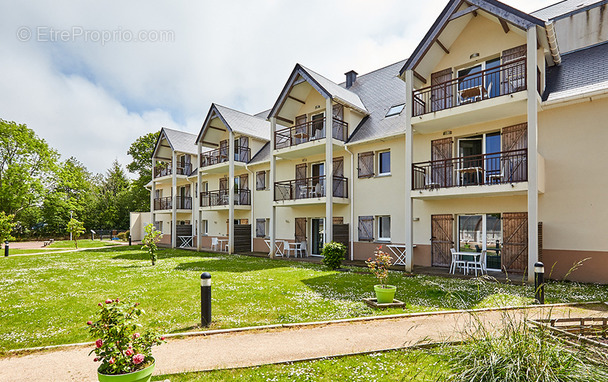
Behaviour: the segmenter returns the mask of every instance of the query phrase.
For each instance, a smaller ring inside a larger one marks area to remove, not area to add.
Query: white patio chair
[[[315,186],[313,191],[312,192],[312,197],[322,197],[322,190],[321,183],[317,183]]]
[[[217,237],[213,237],[211,240],[212,242],[211,249],[215,251],[217,251],[219,246],[219,242]]]
[[[477,271],[479,270],[482,275],[487,274],[486,265],[485,267],[487,252],[486,250],[482,250],[481,254],[479,257],[479,261],[467,261],[466,266],[466,270],[467,274],[468,274],[470,270],[475,270],[475,276],[477,276]]]
[[[302,257],[307,257],[307,243],[306,241],[302,241],[300,244],[299,250],[301,258]],[[297,257],[297,254],[296,255]]]
[[[440,183],[433,181],[431,176],[425,173],[424,176],[425,185],[425,189],[433,189],[438,188],[441,186]]]
[[[464,269],[465,270],[467,270],[467,262],[464,260],[460,260],[454,248],[451,248],[450,251],[451,251],[452,259],[450,267],[450,273],[453,274],[455,273],[456,267],[460,267]]]

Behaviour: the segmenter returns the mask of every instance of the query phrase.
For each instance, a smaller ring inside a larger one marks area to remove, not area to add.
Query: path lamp
[[[211,323],[211,274],[207,272],[201,273],[201,326],[209,326]]]
[[[534,266],[535,268],[535,286],[534,284],[535,290],[535,298],[540,304],[544,304],[544,299],[545,295],[544,290],[544,264],[541,262],[536,262]]]
[[[129,244],[130,247],[132,244],[132,239],[130,233],[128,238]]]
[[[9,255],[9,242],[7,239],[5,242],[5,257],[8,257]]]

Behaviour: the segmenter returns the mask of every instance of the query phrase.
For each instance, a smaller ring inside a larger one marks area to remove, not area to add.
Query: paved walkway
[[[323,323],[286,325],[267,328],[238,331],[215,331],[211,334],[170,338],[167,343],[154,349],[154,355],[157,361],[155,375],[233,367],[241,367],[335,356],[392,349],[439,341],[455,341],[463,338],[463,333],[477,322],[474,315],[487,326],[496,328],[500,327],[505,311],[483,310],[472,313],[463,311],[435,314],[413,314],[370,319],[347,320]],[[93,346],[89,345],[34,352],[26,355],[16,355],[0,359],[0,381],[97,381],[96,368],[88,354]],[[534,307],[507,311],[510,315],[520,318],[559,317],[588,317],[606,315],[606,304],[550,307]]]

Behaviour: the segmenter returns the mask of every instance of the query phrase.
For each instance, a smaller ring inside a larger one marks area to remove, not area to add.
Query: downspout
[[[350,155],[350,178],[349,187],[350,209],[350,220],[351,228],[349,233],[350,247],[350,260],[353,261],[354,259],[354,231],[355,227],[354,218],[354,202],[355,198],[354,197],[354,155],[349,149],[347,145],[344,145],[345,149]]]
[[[561,65],[561,57],[557,40],[557,38],[553,21],[545,22],[545,28],[548,42],[551,55],[555,65]]]
[[[253,252],[254,246],[254,241],[256,225],[254,217],[254,197],[255,183],[256,179],[254,177],[254,172],[249,169],[249,164],[245,164],[246,171],[252,176],[248,177],[251,179],[252,186],[253,186],[250,190],[250,199],[251,211],[250,215],[251,229],[251,252]]]

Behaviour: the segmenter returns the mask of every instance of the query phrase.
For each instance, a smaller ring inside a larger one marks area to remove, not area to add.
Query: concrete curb
[[[604,302],[599,301],[592,301],[590,302],[558,303],[552,304],[501,307],[443,311],[423,312],[396,314],[390,315],[361,317],[335,320],[280,324],[274,324],[270,325],[223,329],[178,333],[174,333],[163,335],[166,338],[173,338],[203,336],[260,331],[279,329],[287,329],[348,323],[352,323],[391,319],[417,317],[445,315],[469,313],[470,314],[483,312],[521,310],[573,306],[594,305],[601,304]],[[87,346],[92,346],[95,342],[77,343],[53,345],[38,347],[16,349],[8,350],[7,353],[29,352]],[[366,353],[350,353],[339,356],[343,356]],[[393,350],[402,349],[407,347],[386,350]],[[318,357],[318,359],[326,358],[328,357]],[[608,302],[604,303],[608,306]]]

